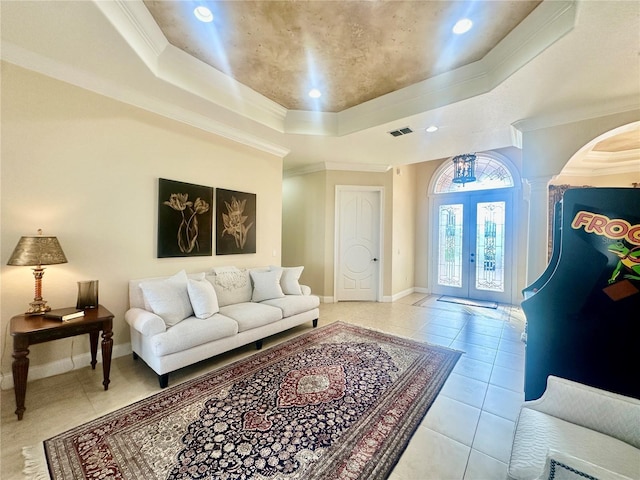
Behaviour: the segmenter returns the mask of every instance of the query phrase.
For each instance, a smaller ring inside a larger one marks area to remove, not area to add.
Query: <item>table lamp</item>
[[[21,237],[10,258],[7,265],[22,266],[34,266],[33,270],[35,279],[35,297],[26,314],[31,315],[43,314],[51,309],[42,298],[42,278],[44,274],[44,269],[41,265],[50,265],[68,263],[65,255],[56,237],[43,235],[40,228],[37,235]]]

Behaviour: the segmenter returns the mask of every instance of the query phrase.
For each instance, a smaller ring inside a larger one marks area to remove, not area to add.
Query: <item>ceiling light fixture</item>
[[[463,34],[467,32],[472,28],[473,24],[471,20],[467,18],[464,18],[460,20],[453,26],[452,32],[459,35],[459,34]]]
[[[319,90],[314,88],[315,89],[311,89],[308,94],[311,98],[318,98],[322,95],[320,91]]]
[[[209,23],[213,21],[213,15],[210,9],[204,6],[199,6],[194,9],[194,14],[196,18],[200,21],[205,23]]]
[[[436,132],[438,129],[438,127],[434,125],[433,125],[426,128],[426,132],[431,133]]]
[[[475,172],[475,168],[476,154],[463,154],[453,157],[454,171],[453,183],[462,183],[463,187],[467,183],[476,181]]]

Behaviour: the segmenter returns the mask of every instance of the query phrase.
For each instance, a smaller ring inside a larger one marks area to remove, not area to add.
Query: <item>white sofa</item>
[[[549,375],[545,392],[538,400],[523,402],[515,430],[508,472],[509,480],[560,479],[574,479],[579,480],[592,479],[607,480],[640,479],[640,400],[616,394],[557,377]]]
[[[255,341],[258,349],[262,347],[262,340],[269,336],[310,321],[316,328],[319,316],[319,297],[310,294],[310,288],[298,282],[303,267],[282,268],[272,267],[247,270],[234,267],[219,267],[207,272],[187,274],[183,270],[172,276],[130,280],[129,285],[130,307],[124,317],[130,327],[131,341],[134,358],[141,358],[157,373],[161,388],[168,386],[168,374],[183,367]]]

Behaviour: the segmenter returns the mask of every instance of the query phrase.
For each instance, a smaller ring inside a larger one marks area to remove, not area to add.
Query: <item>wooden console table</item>
[[[99,332],[102,331],[102,341],[101,346],[103,370],[103,382],[104,390],[108,390],[113,341],[112,323],[113,314],[101,305],[94,309],[86,309],[84,317],[66,322],[47,318],[42,315],[17,315],[12,318],[10,324],[10,332],[13,337],[13,358],[12,369],[16,402],[16,413],[18,420],[22,420],[25,409],[25,401],[29,363],[29,345],[41,343],[88,333],[90,338],[91,358],[91,367],[95,370]]]

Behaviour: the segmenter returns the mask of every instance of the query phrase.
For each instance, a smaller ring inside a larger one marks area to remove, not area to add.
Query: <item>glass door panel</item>
[[[439,235],[438,270],[437,281],[438,285],[449,287],[462,287],[462,259],[463,231],[463,204],[439,205],[438,226]]]
[[[479,300],[491,300],[503,303],[511,302],[510,266],[507,259],[510,254],[512,241],[510,237],[511,219],[510,207],[511,192],[503,190],[480,191],[436,197],[433,213],[437,218],[437,227],[433,232],[433,262],[430,262],[433,281],[431,290],[433,294],[454,296]]]
[[[505,215],[506,201],[497,202],[478,202],[476,214],[476,247],[475,288],[479,290],[486,290],[496,292],[505,292],[504,275]]]

